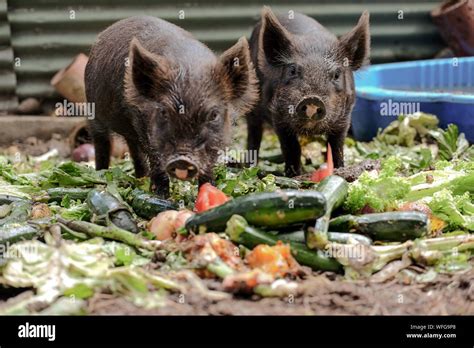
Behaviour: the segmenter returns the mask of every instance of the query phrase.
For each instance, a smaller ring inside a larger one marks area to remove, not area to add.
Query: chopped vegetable
[[[15,223],[19,223],[26,222],[30,215],[32,206],[29,201],[21,201],[14,203],[10,213],[10,214],[0,220],[0,227],[8,224]]]
[[[236,252],[236,247],[229,241],[220,237],[214,233],[207,233],[205,234],[195,236],[184,244],[184,250],[191,263],[198,269],[204,269],[208,272],[221,278],[228,276],[243,268],[242,260]]]
[[[149,219],[155,216],[162,211],[176,209],[176,206],[172,203],[166,200],[161,199],[153,195],[146,193],[139,189],[135,189],[131,191],[127,197],[128,201],[131,205],[136,214],[144,218]]]
[[[110,193],[104,190],[98,190],[94,189],[89,192],[86,201],[90,209],[96,216],[94,221],[100,221],[105,219],[106,224],[111,223],[115,224],[118,227],[134,233],[138,233],[138,227],[131,213],[125,205],[120,200]]]
[[[278,237],[262,231],[248,225],[247,221],[243,217],[235,214],[227,223],[226,234],[228,234],[232,241],[244,245],[249,248],[253,248],[260,244],[266,244],[272,246],[278,244]],[[308,266],[315,270],[324,270],[337,272],[341,269],[340,264],[334,259],[327,256],[326,254],[319,250],[315,251],[310,250],[304,244],[292,243],[290,241],[290,249],[293,256],[300,264]]]
[[[0,245],[9,245],[18,242],[18,241],[31,239],[40,234],[40,230],[37,227],[27,223],[10,223],[0,227]]]
[[[257,245],[246,257],[246,260],[251,268],[257,268],[262,270],[267,273],[269,273],[278,277],[283,277],[288,274],[296,274],[299,268],[297,263],[291,254],[290,246],[279,241],[276,245],[272,246],[264,244]]]
[[[58,187],[54,188],[47,189],[47,196],[49,202],[61,202],[66,196],[72,200],[79,200],[84,201],[89,193],[91,189],[83,188],[71,188]]]
[[[469,148],[469,144],[465,137],[463,133],[459,134],[459,131],[457,126],[453,124],[449,124],[446,130],[439,129],[436,131],[430,131],[429,135],[433,136],[437,140],[439,149],[439,155],[440,159],[445,160],[449,160],[458,158]]]
[[[33,205],[30,216],[31,216],[31,219],[39,219],[52,216],[52,213],[48,205],[44,203],[40,203]]]
[[[334,170],[334,168],[332,152],[330,144],[328,142],[327,147],[327,158],[326,163],[325,163],[318,169],[313,173],[311,177],[311,181],[315,182],[319,182],[323,180],[325,178],[333,174]]]
[[[347,244],[355,242],[367,245],[372,245],[372,239],[364,235],[354,233],[336,232],[328,232],[327,237],[329,242],[334,242],[338,243]],[[305,234],[307,233],[303,230],[291,232],[281,233],[277,232],[279,231],[269,232],[275,235],[280,240],[284,242],[294,242],[304,244],[306,243]],[[310,225],[309,229],[314,229]]]
[[[263,226],[271,228],[275,228],[282,227],[297,223],[301,223],[315,219],[323,215],[326,209],[326,201],[323,194],[319,192],[313,191],[282,190],[276,192],[256,193],[236,198],[222,205],[207,211],[197,214],[188,220],[186,224],[187,229],[193,231],[200,229],[217,232],[223,231],[227,222],[233,214],[239,214],[243,216],[251,223],[257,226]]]
[[[399,158],[395,157],[391,157],[382,162],[382,168],[380,173],[373,172],[364,172],[358,179],[349,186],[348,196],[344,204],[345,209],[353,213],[357,213],[367,207],[376,212],[380,212],[397,208],[397,200],[403,199],[407,195],[410,190],[410,184],[406,179],[397,175],[396,170],[400,168],[401,162]]]
[[[347,232],[356,232],[368,235],[375,240],[382,241],[395,241],[402,242],[411,239],[415,239],[428,234],[429,228],[429,220],[426,214],[418,212],[388,212],[382,213],[367,214],[359,216],[347,215],[337,217],[331,220],[329,225],[332,230]]]
[[[221,191],[209,183],[205,183],[199,188],[199,192],[196,201],[194,210],[197,212],[202,212],[213,208],[217,206],[221,205],[230,199]]]
[[[147,226],[149,231],[156,236],[157,240],[167,240],[173,238],[183,229],[188,218],[189,218],[195,214],[188,210],[174,211],[176,210],[168,210],[160,213],[149,222]]]
[[[335,175],[332,175],[325,178],[318,187],[318,191],[322,193],[326,197],[327,206],[325,214],[321,217],[317,219],[314,229],[307,229],[306,240],[307,246],[312,249],[318,248],[323,250],[328,241],[328,237],[327,234],[329,226],[329,222],[333,210],[339,207],[344,201],[347,195],[348,189],[348,185],[345,179]]]
[[[474,231],[474,206],[470,194],[467,192],[460,196],[453,196],[449,190],[444,189],[433,194],[432,200],[428,203],[432,210],[433,214],[445,222],[452,229],[457,229],[459,228]]]
[[[160,244],[160,242],[148,240],[140,236],[120,228],[112,224],[106,227],[83,221],[68,221],[58,216],[58,222],[64,226],[78,232],[84,233],[94,237],[98,237],[120,241],[134,247],[151,250],[155,250]]]

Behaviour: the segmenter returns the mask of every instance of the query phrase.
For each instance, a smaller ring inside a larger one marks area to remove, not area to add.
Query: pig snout
[[[167,163],[166,168],[167,173],[171,176],[176,178],[180,180],[190,180],[196,177],[198,173],[198,165],[193,161],[189,158],[185,156],[181,156],[171,160]]]
[[[305,98],[299,102],[296,108],[296,112],[298,117],[314,120],[320,120],[324,118],[326,114],[326,108],[324,103],[319,97],[315,96],[311,96]]]

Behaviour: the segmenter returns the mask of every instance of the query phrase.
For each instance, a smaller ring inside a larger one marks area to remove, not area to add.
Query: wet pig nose
[[[196,177],[198,172],[198,168],[196,164],[188,158],[184,156],[181,156],[167,163],[166,169],[167,173],[171,176],[181,180],[190,180]]]
[[[317,120],[324,118],[326,114],[326,109],[324,103],[319,97],[313,96],[312,97],[308,97],[304,99],[297,105],[296,112],[299,117],[307,118]]]

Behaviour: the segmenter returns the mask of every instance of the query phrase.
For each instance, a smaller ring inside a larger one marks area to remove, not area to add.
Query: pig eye
[[[337,81],[337,79],[338,81],[341,75],[342,74],[341,69],[337,69],[334,71],[333,78],[333,79]]]
[[[209,115],[208,120],[212,122],[213,121],[217,121],[220,117],[220,115],[219,111],[215,110],[213,110]]]
[[[297,69],[296,65],[292,64],[291,64],[288,69],[288,72],[290,76],[296,76],[298,72]]]
[[[287,74],[289,78],[293,78],[298,76],[299,72],[299,70],[296,64],[289,64],[287,68]]]

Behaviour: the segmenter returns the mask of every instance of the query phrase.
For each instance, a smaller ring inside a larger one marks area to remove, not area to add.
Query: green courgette
[[[84,201],[87,197],[87,196],[91,189],[83,188],[74,188],[54,187],[56,188],[51,188],[47,190],[47,198],[49,202],[61,202],[64,197],[67,196],[72,200],[77,200]]]
[[[407,212],[392,212],[376,213],[357,216],[349,215],[340,216],[331,220],[329,226],[331,230],[360,233],[369,236],[375,240],[380,241],[395,241],[400,242],[421,237],[427,234],[429,230],[429,220],[426,214],[419,212],[405,211]]]
[[[257,226],[263,226],[267,228],[278,228],[288,226],[297,223],[313,220],[324,214],[326,207],[326,201],[324,197],[320,192],[312,191],[280,190],[282,191],[256,193],[238,197],[212,209],[197,214],[187,220],[186,229],[196,232],[201,232],[208,231],[219,232],[224,230],[227,222],[233,214],[241,215],[251,224]]]
[[[359,243],[365,245],[371,245],[372,243],[372,239],[366,236],[359,234],[354,233],[334,232],[328,232],[328,238],[329,242],[344,244],[348,244],[349,243],[351,239],[353,239]]]
[[[232,241],[239,244],[243,244],[245,247],[252,248],[260,244],[267,244],[272,246],[276,244],[279,239],[278,237],[260,230],[249,225],[243,216],[233,215],[227,223],[227,227],[225,231]],[[289,242],[291,252],[293,256],[300,264],[308,266],[314,270],[318,270],[338,272],[342,270],[341,264],[336,260],[328,256],[321,250],[311,250],[304,245],[299,243]]]
[[[3,204],[1,205],[0,206],[0,219],[2,219],[9,215],[10,214],[12,209],[12,205],[10,204]]]
[[[279,188],[284,189],[299,189],[300,187],[301,186],[299,181],[295,179],[286,177],[279,176],[275,176],[275,183]]]
[[[145,192],[139,189],[135,189],[127,196],[127,200],[132,207],[135,213],[139,216],[146,219],[151,219],[159,213],[168,210],[176,210],[177,206],[171,202],[166,200],[161,199],[151,194]]]
[[[348,184],[345,179],[336,175],[331,175],[322,180],[318,187],[318,191],[322,193],[326,199],[327,205],[325,214],[317,220],[314,228],[306,230],[306,243],[309,248],[314,249],[319,249],[323,250],[328,242],[328,238],[327,234],[329,227],[329,219],[330,221],[332,211],[341,205],[344,201],[347,195],[348,189]]]
[[[1,205],[6,204],[10,204],[16,202],[28,201],[28,200],[24,198],[11,195],[7,194],[0,194],[0,203]]]
[[[18,242],[18,241],[31,239],[38,235],[40,231],[38,227],[25,223],[11,223],[0,227],[0,245],[9,245]]]
[[[90,209],[95,215],[95,221],[100,222],[103,218],[107,223],[110,222],[114,224],[118,227],[133,233],[138,233],[139,229],[131,213],[125,205],[113,195],[107,191],[94,189],[87,194],[86,202]]]
[[[31,206],[32,208],[31,202],[27,201],[18,201],[12,204],[12,208],[10,214],[0,220],[0,226],[1,226],[13,223],[18,223],[25,222],[28,218],[31,212]]]
[[[328,241],[343,244],[348,244],[351,238],[364,245],[372,245],[372,240],[368,237],[364,235],[354,233],[336,232],[327,232]],[[304,230],[294,231],[295,232],[284,233],[272,232],[278,239],[285,242],[289,242],[304,243],[306,242]]]

